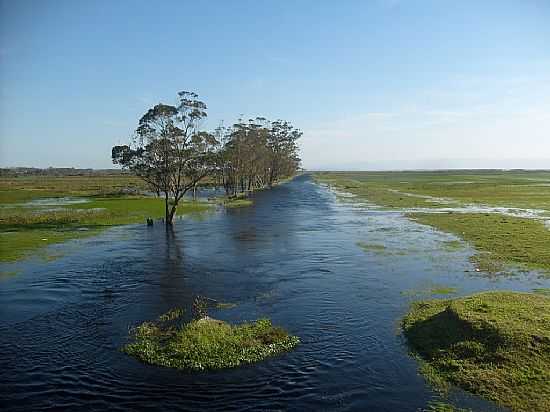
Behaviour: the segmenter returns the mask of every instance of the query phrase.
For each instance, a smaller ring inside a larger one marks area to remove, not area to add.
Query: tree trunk
[[[170,225],[172,223],[170,222],[169,221],[169,197],[168,192],[165,192],[165,222],[166,226]]]
[[[177,203],[175,202],[171,209],[167,218],[167,226],[172,226],[173,220],[174,217],[177,209]]]

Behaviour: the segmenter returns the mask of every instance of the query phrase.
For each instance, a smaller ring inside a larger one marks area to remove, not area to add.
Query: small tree
[[[112,150],[112,159],[114,164],[118,164],[142,178],[158,196],[162,195],[165,200],[165,220],[167,227],[172,224],[179,202],[186,193],[213,170],[216,164],[215,159],[219,143],[212,134],[199,130],[201,120],[207,116],[205,103],[199,100],[197,94],[185,91],[178,93],[180,103],[176,106],[167,105],[160,103],[147,111],[141,118],[130,145],[114,146]]]

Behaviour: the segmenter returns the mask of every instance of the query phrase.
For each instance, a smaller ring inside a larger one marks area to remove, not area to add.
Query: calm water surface
[[[289,183],[257,195],[254,207],[212,212],[199,219],[179,219],[173,234],[167,234],[161,225],[151,228],[141,225],[114,228],[96,237],[71,242],[51,248],[52,254],[63,251],[65,256],[50,262],[31,260],[2,268],[19,274],[0,280],[0,409],[5,410],[262,410],[328,410],[417,411],[438,397],[417,373],[417,363],[409,357],[397,324],[411,301],[422,291],[441,285],[457,287],[459,295],[487,289],[529,290],[534,287],[549,287],[550,283],[529,275],[511,279],[491,280],[474,273],[468,259],[471,252],[466,246],[458,250],[444,246],[453,237],[406,220],[400,214],[367,209],[339,199],[329,190],[313,183],[309,176],[301,176]],[[234,323],[266,316],[301,337],[303,343],[293,352],[258,364],[219,372],[191,373],[141,364],[118,350],[127,340],[128,328],[177,306],[190,309],[193,298],[199,294],[225,302],[238,303],[234,309],[212,310],[211,315]],[[448,395],[451,403],[476,410],[499,410],[490,404],[457,390]],[[364,251],[356,242],[386,246],[384,250]]]

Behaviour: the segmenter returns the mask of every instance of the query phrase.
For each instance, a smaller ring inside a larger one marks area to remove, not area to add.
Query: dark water
[[[311,182],[308,176],[301,176],[290,183],[256,195],[255,207],[214,212],[201,219],[179,220],[172,236],[161,227],[129,226],[116,228],[96,237],[72,242],[56,247],[67,255],[52,262],[29,261],[2,269],[21,272],[0,282],[0,409],[5,410],[304,410],[417,411],[437,396],[417,373],[417,363],[408,356],[397,322],[407,309],[412,292],[440,285],[457,286],[461,294],[488,289],[528,289],[549,284],[529,276],[505,280],[491,280],[469,274],[468,249],[446,251],[443,244],[454,238],[411,222],[394,213],[370,211],[337,201],[333,193]],[[198,294],[239,305],[235,308],[211,312],[211,316],[235,322],[266,316],[301,337],[302,343],[294,352],[254,365],[218,372],[190,373],[142,364],[120,352],[130,326],[153,318],[175,306],[189,309],[193,297]],[[453,403],[479,410],[496,410],[492,405],[456,390],[449,397]],[[355,245],[359,241],[386,245],[383,252],[366,252]]]

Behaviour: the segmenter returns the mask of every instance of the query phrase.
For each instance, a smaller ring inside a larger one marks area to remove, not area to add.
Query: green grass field
[[[128,195],[127,192],[138,192],[144,188],[141,182],[135,178],[123,175],[102,177],[43,177],[0,179],[1,202],[0,207],[0,262],[12,262],[33,254],[42,254],[44,246],[96,234],[100,231],[111,226],[136,223],[145,223],[147,218],[160,218],[164,216],[164,203],[162,199],[137,195]],[[178,206],[178,215],[202,211],[211,206],[207,203],[186,201]],[[84,202],[80,203],[66,202],[66,197]],[[44,255],[48,260],[53,256]]]
[[[550,231],[547,224],[550,219],[550,171],[460,171],[418,172],[320,172],[313,174],[316,180],[346,192],[354,194],[358,198],[389,209],[398,209],[419,222],[453,234],[469,242],[480,253],[472,259],[479,269],[487,272],[496,273],[504,272],[507,264],[521,265],[528,269],[536,268],[546,272],[550,271]],[[432,213],[444,208],[457,209],[449,213]]]
[[[439,300],[428,300],[416,302],[403,320],[403,331],[413,352],[421,359],[421,371],[430,383],[444,390],[452,384],[508,407],[515,411],[550,411],[550,313],[550,298],[542,294],[503,292],[486,292],[462,298]]]

